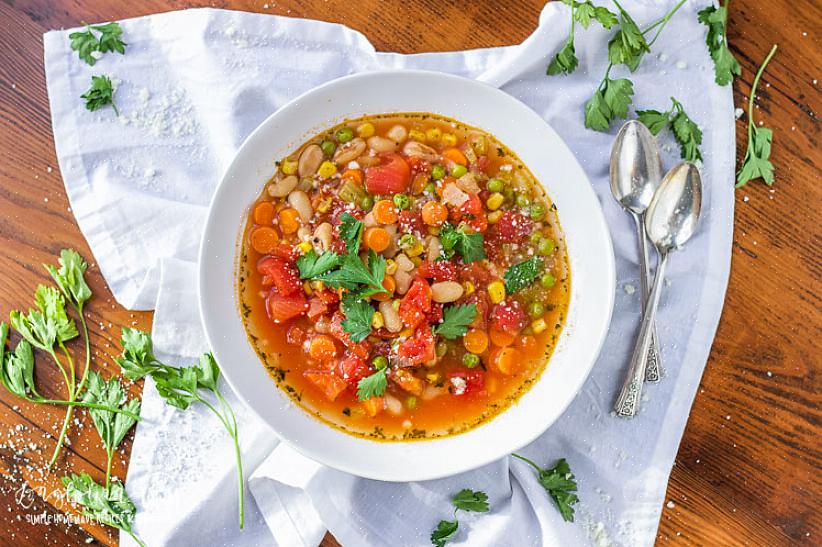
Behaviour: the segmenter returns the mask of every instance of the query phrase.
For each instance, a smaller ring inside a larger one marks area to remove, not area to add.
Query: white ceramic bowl
[[[615,283],[613,250],[603,214],[586,175],[564,142],[538,115],[506,93],[476,81],[439,73],[419,71],[388,71],[359,74],[332,81],[302,95],[272,114],[249,136],[230,165],[212,200],[200,251],[199,287],[201,316],[208,341],[228,383],[258,416],[300,453],[324,464],[363,477],[393,481],[427,480],[461,472],[492,462],[526,445],[546,430],[562,413],[579,391],[598,355],[610,321]],[[348,435],[316,420],[291,401],[270,378],[248,340],[239,314],[235,275],[238,267],[240,238],[247,210],[275,171],[275,160],[288,154],[310,136],[347,118],[376,113],[421,111],[445,115],[489,132],[510,148],[524,161],[557,205],[560,221],[566,237],[570,262],[572,292],[567,323],[549,363],[540,378],[524,396],[501,415],[466,433],[437,440],[402,442],[377,442]]]

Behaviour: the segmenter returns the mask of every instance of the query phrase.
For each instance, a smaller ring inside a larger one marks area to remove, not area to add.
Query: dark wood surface
[[[822,545],[822,490],[819,362],[822,331],[820,292],[820,208],[819,93],[816,80],[822,61],[819,39],[822,8],[816,0],[733,0],[729,40],[745,71],[735,86],[735,103],[743,106],[756,68],[774,42],[781,47],[760,88],[758,116],[775,132],[773,159],[778,175],[773,191],[757,182],[737,192],[731,279],[721,323],[672,473],[658,534],[658,545]],[[341,22],[363,32],[378,49],[412,53],[513,44],[522,40],[534,29],[543,0],[451,3],[440,0],[408,0],[397,2],[329,0],[217,1],[141,0],[127,3],[104,0],[6,0],[0,4],[0,316],[30,303],[34,287],[47,279],[40,263],[52,261],[62,247],[75,247],[88,257],[92,256],[71,214],[56,163],[43,70],[42,33],[48,30],[196,6],[213,6]],[[88,537],[108,546],[116,543],[116,534],[102,527],[30,522],[34,515],[45,514],[55,519],[69,510],[59,498],[59,475],[84,470],[101,480],[106,456],[85,413],[76,413],[84,426],[71,428],[71,442],[53,473],[44,471],[63,411],[24,404],[3,391],[0,402],[0,545],[81,545]],[[95,368],[116,371],[110,360],[121,324],[150,328],[151,315],[123,310],[113,300],[97,268],[92,265],[89,277],[95,296],[89,307]],[[37,377],[46,395],[60,396],[62,383],[54,367],[40,366]],[[115,461],[114,475],[126,475],[129,442]],[[738,154],[744,154],[744,122],[738,122]],[[20,496],[25,484],[32,495]]]

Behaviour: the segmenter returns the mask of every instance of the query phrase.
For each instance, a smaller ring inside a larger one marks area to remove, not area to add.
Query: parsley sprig
[[[365,400],[382,396],[385,392],[387,388],[387,368],[382,368],[359,381],[357,385],[357,395],[359,400]]]
[[[341,323],[344,331],[348,333],[351,341],[358,343],[366,339],[369,335],[371,331],[371,325],[375,312],[374,308],[365,300],[348,296],[342,300],[341,308],[345,317]]]
[[[596,6],[589,0],[581,2],[576,0],[562,0],[564,4],[570,6],[571,22],[569,34],[564,46],[558,51],[547,68],[547,75],[568,74],[574,72],[578,65],[578,60],[575,53],[574,38],[575,24],[579,23],[583,28],[587,29],[592,21],[596,21],[606,29],[609,29],[618,22],[617,16],[605,7]]]
[[[716,83],[723,86],[732,82],[734,77],[741,75],[741,66],[731,51],[728,46],[727,34],[728,0],[724,6],[708,6],[698,12],[698,20],[708,27],[706,42],[710,55],[714,62]]]
[[[90,111],[94,111],[99,109],[106,105],[110,104],[119,117],[119,112],[113,100],[114,88],[112,83],[109,77],[105,75],[95,75],[91,77],[92,82],[90,88],[80,97],[85,100],[85,107]]]
[[[88,64],[92,66],[95,64],[101,54],[108,52],[117,52],[121,54],[125,54],[125,47],[127,44],[122,41],[122,29],[117,21],[101,25],[87,25],[85,31],[72,32],[69,36],[71,49],[77,51],[80,58]]]
[[[122,483],[117,482],[105,487],[97,483],[86,473],[82,471],[79,475],[73,474],[61,478],[69,500],[83,507],[83,514],[95,520],[124,531],[132,537],[140,546],[144,547],[144,543],[134,534],[132,527],[134,518],[136,514],[136,507],[128,496]]]
[[[432,334],[443,336],[445,339],[453,340],[466,334],[468,327],[474,320],[477,314],[477,309],[475,304],[462,304],[445,307],[443,310],[443,321],[432,328]]]
[[[486,255],[484,249],[484,239],[481,233],[467,233],[463,225],[456,227],[451,224],[447,223],[443,225],[440,234],[440,240],[443,250],[444,257],[448,259],[454,256],[455,252],[458,252],[462,258],[465,264],[485,259]]]
[[[640,121],[648,127],[652,134],[657,135],[664,127],[670,127],[679,146],[682,158],[691,161],[702,160],[702,155],[698,147],[702,142],[702,132],[696,123],[692,121],[685,111],[683,105],[673,97],[671,97],[672,105],[671,109],[665,112],[654,110],[638,110],[637,115]]]
[[[244,524],[244,495],[242,462],[239,445],[239,436],[235,414],[217,386],[220,370],[212,354],[204,352],[196,365],[176,367],[165,364],[156,359],[153,353],[153,345],[149,334],[135,329],[123,328],[121,341],[123,353],[116,361],[127,378],[136,380],[149,376],[154,380],[157,391],[167,404],[185,411],[192,403],[201,403],[213,413],[224,427],[233,441],[238,475],[239,523],[241,530]],[[216,407],[205,395],[210,392],[215,397]]]
[[[736,188],[742,187],[750,181],[760,177],[769,187],[774,183],[774,168],[769,159],[770,157],[773,134],[771,128],[756,126],[753,114],[754,101],[760,80],[766,67],[777,51],[778,46],[775,44],[770,51],[757,72],[750,93],[748,104],[748,140],[746,152],[743,164],[737,176]]]
[[[430,538],[432,543],[436,547],[443,547],[447,542],[455,537],[459,528],[459,522],[456,516],[458,511],[485,512],[489,512],[488,495],[481,491],[473,491],[469,489],[463,489],[454,496],[451,501],[454,508],[454,520],[441,520],[438,524],[436,529],[432,531]]]
[[[558,460],[552,468],[542,468],[531,460],[515,453],[511,455],[525,462],[537,470],[539,482],[555,502],[564,520],[572,523],[574,519],[574,510],[573,506],[580,500],[576,494],[577,484],[568,464],[564,458]]]

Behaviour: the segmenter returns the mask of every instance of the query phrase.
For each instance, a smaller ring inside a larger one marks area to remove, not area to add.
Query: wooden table
[[[819,41],[822,9],[814,0],[734,0],[730,20],[730,44],[745,70],[735,89],[735,103],[744,104],[754,71],[774,42],[781,46],[760,90],[758,116],[774,131],[777,180],[772,190],[757,182],[737,192],[731,279],[721,323],[670,480],[658,534],[658,544],[776,546],[793,544],[822,545],[820,383],[820,275],[822,268],[819,207],[822,202],[820,171],[817,70],[822,64]],[[62,247],[74,247],[87,257],[92,256],[72,216],[56,164],[43,71],[42,33],[47,30],[195,6],[213,6],[341,22],[363,32],[379,50],[418,52],[506,45],[521,41],[535,28],[543,0],[451,3],[438,0],[405,0],[387,9],[377,0],[354,2],[344,0],[216,1],[147,0],[115,3],[104,0],[21,0],[1,3],[0,60],[0,316],[29,303],[35,285],[48,279],[39,264],[52,261]],[[0,431],[0,464],[0,543],[20,545],[77,544],[91,537],[106,545],[116,544],[116,534],[101,527],[33,524],[25,516],[44,512],[54,518],[68,509],[58,499],[59,475],[84,470],[101,479],[105,455],[85,413],[77,413],[85,427],[72,429],[71,442],[53,473],[43,471],[54,446],[55,424],[62,422],[62,410],[25,405],[4,391],[0,395]],[[121,324],[150,329],[151,313],[129,313],[114,302],[96,266],[88,275],[95,296],[90,305],[95,368],[116,372],[111,360]],[[46,395],[60,396],[62,382],[53,368],[40,367],[37,380]],[[127,442],[122,456],[115,459],[114,475],[125,476],[130,446]],[[22,506],[15,500],[25,482],[34,493]],[[744,154],[744,122],[738,122],[738,154]]]

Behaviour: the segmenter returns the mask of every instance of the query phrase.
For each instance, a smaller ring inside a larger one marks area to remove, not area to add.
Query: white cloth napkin
[[[666,109],[674,94],[703,129],[705,199],[700,231],[684,250],[672,256],[658,321],[667,376],[661,384],[647,387],[641,415],[633,421],[618,420],[609,413],[639,325],[636,243],[630,218],[611,200],[608,184],[608,158],[613,136],[584,129],[582,107],[605,71],[607,33],[596,26],[577,32],[578,71],[569,77],[546,77],[544,68],[565,37],[569,22],[567,7],[557,2],[546,5],[535,32],[521,45],[461,52],[412,55],[378,53],[363,35],[337,24],[209,9],[165,13],[122,22],[127,54],[107,54],[93,67],[86,66],[69,47],[68,30],[45,34],[46,73],[58,159],[74,214],[116,299],[128,309],[156,309],[153,332],[157,353],[175,363],[189,361],[205,349],[196,308],[196,251],[210,196],[232,156],[251,130],[286,101],[325,81],[358,71],[408,67],[445,71],[490,82],[523,101],[553,125],[575,153],[594,185],[611,229],[617,261],[618,286],[612,324],[602,354],[584,388],[560,420],[523,452],[546,466],[565,456],[578,477],[581,499],[575,524],[564,523],[528,467],[509,458],[455,477],[422,483],[394,484],[361,479],[315,464],[281,443],[236,400],[248,485],[246,530],[237,531],[234,462],[227,436],[209,414],[196,407],[182,413],[165,406],[148,381],[126,484],[139,509],[135,529],[148,545],[316,545],[327,528],[345,545],[424,545],[439,519],[450,517],[449,496],[464,486],[488,492],[493,511],[485,515],[462,514],[456,545],[652,545],[668,478],[721,311],[729,270],[733,215],[734,117],[730,87],[717,87],[696,14],[704,2],[689,2],[676,14],[635,75],[636,107]],[[80,100],[93,75],[102,72],[116,79],[119,118],[109,109],[88,113]],[[674,1],[624,0],[625,6],[643,26],[661,16]],[[667,168],[678,156],[670,135],[662,134]]]

